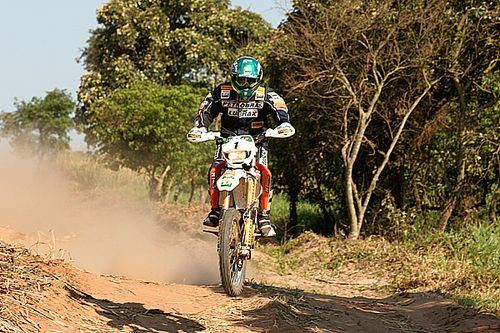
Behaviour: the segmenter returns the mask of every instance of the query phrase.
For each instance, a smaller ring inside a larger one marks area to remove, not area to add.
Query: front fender
[[[246,179],[247,176],[245,171],[241,169],[227,169],[218,180],[217,182],[217,186],[220,191],[232,191],[239,185],[240,181],[241,177],[242,178]]]

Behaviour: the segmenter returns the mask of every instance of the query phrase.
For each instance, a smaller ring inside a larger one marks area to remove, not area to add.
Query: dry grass
[[[106,162],[105,158],[91,155],[79,152],[66,152],[60,154],[55,158],[54,163],[58,171],[65,177],[76,184],[78,191],[86,193],[88,195],[97,195],[109,197],[120,197],[121,201],[129,199],[147,201],[149,197],[148,181],[146,176],[127,168],[123,167],[112,169],[106,166]]]
[[[52,285],[55,279],[54,276],[44,269],[45,261],[39,257],[31,255],[28,250],[10,246],[0,241],[0,332],[10,332],[14,333],[32,331],[39,331],[39,326],[30,319],[29,312],[40,312],[35,308],[43,297],[42,293],[44,289]],[[37,313],[43,316],[43,313]]]
[[[298,274],[307,279],[332,283],[339,278],[349,284],[350,277],[354,281],[361,276],[379,281],[367,288],[385,290],[391,292],[415,292],[430,291],[449,295],[463,305],[477,307],[484,310],[498,313],[500,309],[500,290],[497,269],[481,270],[470,257],[465,256],[466,249],[459,250],[455,249],[445,242],[436,241],[420,246],[397,242],[391,242],[379,237],[372,237],[357,241],[327,238],[310,233],[305,233],[281,246],[269,247],[263,250],[276,257],[279,264],[278,274]]]

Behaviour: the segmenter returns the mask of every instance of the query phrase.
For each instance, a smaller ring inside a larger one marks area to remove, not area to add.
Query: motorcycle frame
[[[254,166],[246,171],[246,177],[240,179],[240,182],[237,188],[244,185],[244,191],[246,194],[246,205],[243,209],[239,208],[242,213],[242,218],[240,221],[240,232],[242,236],[240,252],[247,259],[251,259],[251,249],[254,248],[256,236],[255,230],[257,225],[257,214],[261,196],[263,192],[260,182],[261,171]],[[220,205],[224,211],[236,206],[235,203],[234,192],[236,188],[231,191],[220,191]]]

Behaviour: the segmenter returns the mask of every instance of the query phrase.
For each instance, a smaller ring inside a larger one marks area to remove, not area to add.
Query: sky
[[[15,0],[0,0],[0,43],[1,47],[0,56],[0,111],[14,111],[14,98],[21,100],[30,100],[33,96],[44,97],[47,91],[55,89],[66,89],[75,99],[80,77],[84,72],[83,66],[77,62],[89,36],[89,31],[97,27],[95,12],[107,0]],[[232,0],[232,6],[238,6],[259,13],[276,28],[285,15],[286,9],[291,7],[291,0]]]

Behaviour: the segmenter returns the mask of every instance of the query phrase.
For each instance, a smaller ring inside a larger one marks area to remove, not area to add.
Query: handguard
[[[267,137],[280,138],[286,138],[294,135],[295,133],[295,128],[289,123],[286,122],[281,124],[274,129],[267,129],[265,133],[266,138]]]
[[[218,139],[216,138],[220,137],[220,132],[207,132],[207,129],[204,127],[198,128],[200,127],[193,127],[187,134],[187,140],[194,143],[203,142]]]

